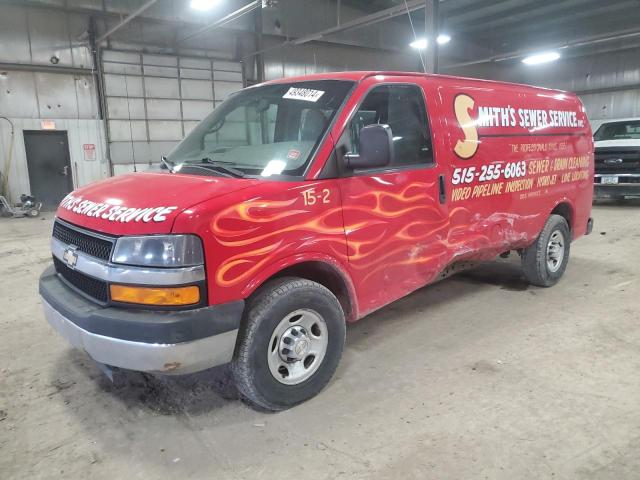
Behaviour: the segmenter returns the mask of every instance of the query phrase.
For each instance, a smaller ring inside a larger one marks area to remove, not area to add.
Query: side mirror
[[[389,164],[393,155],[393,138],[391,128],[387,125],[374,124],[363,127],[360,131],[359,138],[359,154],[349,154],[345,155],[346,166],[351,169],[383,167]]]

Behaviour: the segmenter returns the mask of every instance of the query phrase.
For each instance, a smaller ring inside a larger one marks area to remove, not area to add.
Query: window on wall
[[[358,153],[359,132],[363,127],[373,124],[386,124],[391,128],[394,146],[394,157],[391,161],[391,166],[422,165],[428,165],[434,163],[429,123],[422,94],[419,87],[414,85],[382,85],[369,92],[358,110],[352,119],[346,133],[348,135],[347,144],[352,153]]]

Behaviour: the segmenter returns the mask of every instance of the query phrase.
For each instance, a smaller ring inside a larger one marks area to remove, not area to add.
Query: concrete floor
[[[238,401],[224,368],[189,377],[159,380],[132,373],[120,376],[112,385],[83,353],[72,351],[44,321],[37,294],[37,277],[49,261],[48,242],[52,219],[0,219],[0,478],[170,478],[245,479],[274,478],[533,479],[537,478],[640,479],[640,321],[640,201],[617,205],[605,204],[594,208],[595,232],[572,245],[572,256],[565,279],[551,290],[528,287],[521,279],[515,259],[497,262],[419,291],[348,328],[347,348],[335,379],[320,396],[297,408],[278,414],[257,413]]]

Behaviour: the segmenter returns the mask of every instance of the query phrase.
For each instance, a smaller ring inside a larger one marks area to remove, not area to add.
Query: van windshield
[[[635,120],[631,121],[622,121],[603,123],[598,129],[594,135],[594,141],[629,139],[640,139],[640,120]]]
[[[267,85],[244,90],[230,97],[194,128],[192,132],[166,157],[182,173],[202,174],[204,168],[215,174],[231,173],[235,176],[255,176],[260,177],[299,176],[303,175],[331,122],[353,85],[351,81],[321,80]]]

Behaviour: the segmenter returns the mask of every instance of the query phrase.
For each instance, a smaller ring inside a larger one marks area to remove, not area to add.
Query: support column
[[[103,148],[110,176],[114,176],[114,170],[111,158],[110,149],[110,131],[107,116],[107,109],[106,105],[104,79],[102,68],[102,56],[100,47],[97,42],[96,37],[97,31],[95,18],[90,16],[88,29],[89,37],[89,46],[92,57],[94,85],[96,91],[98,107],[98,115],[103,124],[105,136]]]
[[[425,38],[427,39],[428,45],[425,53],[426,55],[426,67],[427,73],[438,73],[438,44],[436,40],[438,33],[438,8],[439,0],[425,0]]]
[[[261,2],[261,5],[256,9],[254,18],[255,22],[255,52],[262,52],[263,48],[263,26],[262,9],[264,6],[264,2]],[[260,83],[264,81],[264,53],[258,53],[254,56],[255,66],[256,83]]]

